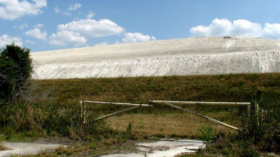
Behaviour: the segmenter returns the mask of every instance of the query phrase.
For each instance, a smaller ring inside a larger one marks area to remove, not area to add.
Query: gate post
[[[84,100],[80,101],[80,111],[81,121],[83,121],[83,101]]]
[[[250,118],[251,110],[252,103],[249,105],[247,105],[247,114],[248,120]]]
[[[258,116],[259,112],[259,105],[258,101],[255,100],[254,106],[255,114],[255,115],[257,119],[256,124],[257,122],[257,126],[259,126],[259,116],[258,118],[259,114]]]
[[[87,123],[86,122],[86,106],[84,106],[85,104],[84,105],[84,100],[82,100],[81,102],[80,100],[81,114],[81,119],[83,124]]]

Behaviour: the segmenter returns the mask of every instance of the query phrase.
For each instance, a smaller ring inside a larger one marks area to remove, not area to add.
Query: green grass
[[[276,96],[280,96],[280,73],[271,73],[269,74],[248,74],[201,76],[182,76],[160,77],[147,77],[125,78],[112,78],[72,79],[50,80],[34,80],[34,85],[31,91],[33,98],[32,100],[37,103],[53,103],[53,104],[66,106],[73,103],[78,104],[80,100],[89,100],[104,101],[121,102],[148,103],[149,99],[160,100],[173,100],[206,101],[231,101],[236,102],[251,101],[251,97],[254,87],[257,87],[263,91],[264,98],[270,97],[271,93]]]

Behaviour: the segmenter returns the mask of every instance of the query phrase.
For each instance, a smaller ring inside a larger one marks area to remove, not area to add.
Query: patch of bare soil
[[[81,143],[83,143],[83,141],[78,141],[63,137],[48,137],[46,138],[40,138],[35,141],[31,142],[2,142],[1,145],[8,149],[2,150],[0,150],[0,157],[3,157],[15,155],[34,155],[38,154],[42,152],[52,152],[58,148],[61,147],[66,147],[72,144]]]

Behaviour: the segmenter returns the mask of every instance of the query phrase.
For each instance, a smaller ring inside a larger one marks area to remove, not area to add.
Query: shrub
[[[30,78],[32,70],[31,62],[32,62],[29,55],[30,51],[29,49],[19,47],[14,44],[10,44],[12,45],[6,45],[5,49],[0,50],[0,105],[1,105],[10,101],[15,102],[20,96],[24,90],[24,86],[29,78]]]
[[[243,121],[243,128],[240,133],[238,138],[242,141],[250,141],[251,143],[252,144],[257,145],[259,150],[271,152],[280,152],[280,135],[279,137],[280,131],[280,108],[279,93],[278,93],[274,91],[267,91],[266,98],[262,97],[262,96],[260,91],[255,90],[255,94],[253,94],[252,101],[255,103],[259,103],[260,105],[260,109],[257,114],[255,113],[249,118],[244,118]]]

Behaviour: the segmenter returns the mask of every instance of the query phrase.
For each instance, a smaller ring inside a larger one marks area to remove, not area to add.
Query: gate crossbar
[[[146,104],[138,104],[126,103],[112,102],[108,102],[94,101],[83,101],[83,103],[87,103],[100,104],[116,105],[133,106],[138,106],[145,107],[149,107],[152,105]]]
[[[196,105],[222,105],[237,106],[247,106],[252,104],[249,102],[211,102],[195,101],[174,101],[158,100],[150,100],[151,103],[165,103],[180,104]]]
[[[247,114],[248,118],[250,118],[251,108],[252,103],[250,102],[213,102],[197,101],[176,101],[160,100],[150,100],[150,103],[166,103],[179,104],[196,105],[216,105],[233,106],[247,106]]]

